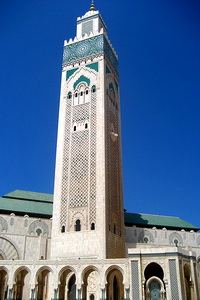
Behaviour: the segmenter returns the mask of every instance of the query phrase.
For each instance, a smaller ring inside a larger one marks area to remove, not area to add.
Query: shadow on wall
[[[142,214],[131,213],[125,212],[125,216],[126,236],[126,242],[129,243],[154,243],[154,238],[152,233],[147,229],[144,227],[148,227],[148,220],[145,219]]]

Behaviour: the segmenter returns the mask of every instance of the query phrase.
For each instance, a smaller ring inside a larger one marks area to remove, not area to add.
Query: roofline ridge
[[[167,217],[175,218],[180,219],[180,217],[174,216],[159,215],[153,214],[143,213],[139,213],[125,212],[126,213],[136,214],[145,215],[154,216]]]

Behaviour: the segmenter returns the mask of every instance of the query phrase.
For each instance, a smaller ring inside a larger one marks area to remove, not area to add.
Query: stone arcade
[[[77,33],[74,40],[65,41],[64,46],[57,147],[54,196],[46,194],[17,190],[0,197],[0,300],[11,299],[23,300],[34,299],[42,300],[57,299],[61,300],[82,299],[93,300],[97,299],[120,300],[124,299],[141,300],[200,300],[200,234],[197,227],[178,218],[136,214],[124,212],[122,184],[120,113],[118,58],[107,36],[107,30],[102,18],[92,2],[90,10],[82,17],[77,19]]]

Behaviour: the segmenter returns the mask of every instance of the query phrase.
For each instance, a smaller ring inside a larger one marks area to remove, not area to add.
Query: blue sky
[[[119,57],[120,69],[124,185],[125,208],[131,212],[178,216],[200,227],[199,213],[200,209],[200,53],[200,4],[199,0],[176,0],[104,1],[96,0],[95,5],[100,12],[108,28],[108,35]],[[53,193],[53,188],[56,142],[63,41],[75,36],[77,17],[84,15],[90,6],[90,1],[44,0],[0,0],[0,95],[1,107],[0,130],[1,151],[0,160],[0,195],[19,189],[40,192]]]

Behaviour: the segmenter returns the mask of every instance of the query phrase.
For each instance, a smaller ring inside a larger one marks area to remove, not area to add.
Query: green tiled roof
[[[49,202],[53,202],[53,195],[51,194],[43,193],[33,192],[21,190],[16,190],[4,195],[3,198],[13,198],[31,200],[35,201]]]
[[[53,204],[53,196],[52,194],[32,192],[20,190],[16,190],[5,195],[0,198],[0,211],[4,213],[10,213],[12,212],[18,214],[23,215],[27,214],[37,216],[41,216],[49,218],[52,216]],[[199,228],[177,217],[171,217],[154,215],[131,213],[125,212],[125,226],[131,226],[135,225],[141,227],[154,227],[161,228],[174,229],[181,230],[181,229],[198,231]]]
[[[177,217],[173,217],[154,215],[143,214],[131,213],[125,212],[125,224],[128,226],[133,226],[133,225],[145,227],[149,227],[166,228],[172,228],[182,230],[180,229],[192,230],[196,231],[200,229],[199,228]]]
[[[26,214],[38,216],[43,216],[50,217],[52,216],[53,202],[53,195],[51,194],[32,192],[20,190],[16,190],[12,192],[5,195],[0,198],[0,211],[12,213]]]

